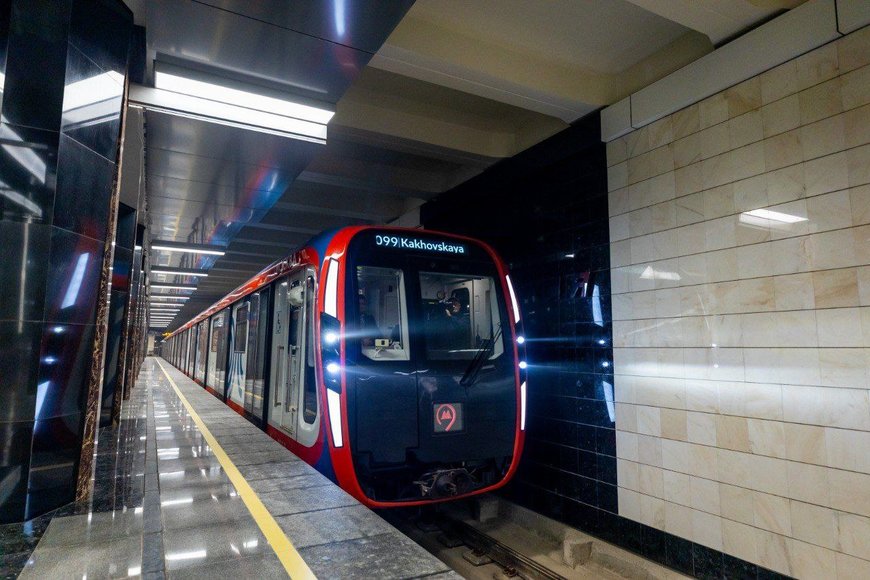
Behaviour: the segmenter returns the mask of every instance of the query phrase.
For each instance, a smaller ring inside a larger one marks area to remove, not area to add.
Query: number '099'
[[[395,236],[376,235],[376,245],[379,246],[398,247],[399,243],[399,238]]]

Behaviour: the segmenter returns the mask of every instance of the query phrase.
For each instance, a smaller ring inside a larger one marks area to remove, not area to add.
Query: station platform
[[[55,512],[52,517],[21,527],[18,539],[11,530],[1,539],[8,554],[18,540],[22,555],[38,536],[36,547],[23,563],[20,578],[114,578],[118,577],[171,578],[282,578],[461,578],[453,571],[378,516],[162,359],[148,357],[118,427],[98,443],[93,497]]]

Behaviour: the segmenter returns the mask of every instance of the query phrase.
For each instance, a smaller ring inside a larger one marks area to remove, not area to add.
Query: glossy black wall
[[[511,276],[520,299],[530,364],[526,447],[517,476],[505,494],[532,509],[587,530],[597,529],[598,521],[617,512],[616,471],[613,396],[608,217],[605,149],[599,138],[599,116],[590,115],[563,132],[521,154],[494,167],[422,208],[421,219],[425,227],[467,234],[490,242],[509,263]]]
[[[0,374],[0,522],[27,520],[73,499],[81,444],[84,406],[92,359],[95,317],[106,235],[114,177],[132,16],[120,0],[0,0],[0,72],[4,74],[0,124],[0,280],[0,344],[4,348]]]

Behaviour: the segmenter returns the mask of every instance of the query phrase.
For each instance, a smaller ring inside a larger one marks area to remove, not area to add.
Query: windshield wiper
[[[499,323],[497,331],[493,337],[485,340],[475,354],[465,372],[459,382],[463,386],[467,386],[474,383],[484,363],[488,358],[496,342],[502,334],[501,326]]]

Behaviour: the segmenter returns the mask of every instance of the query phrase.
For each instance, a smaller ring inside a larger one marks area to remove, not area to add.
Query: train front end
[[[526,378],[520,313],[505,266],[487,245],[471,239],[423,231],[383,228],[354,228],[337,235],[327,249],[322,271],[321,360],[331,459],[339,483],[369,507],[409,506],[458,498],[493,490],[505,484],[514,473],[524,444]]]

